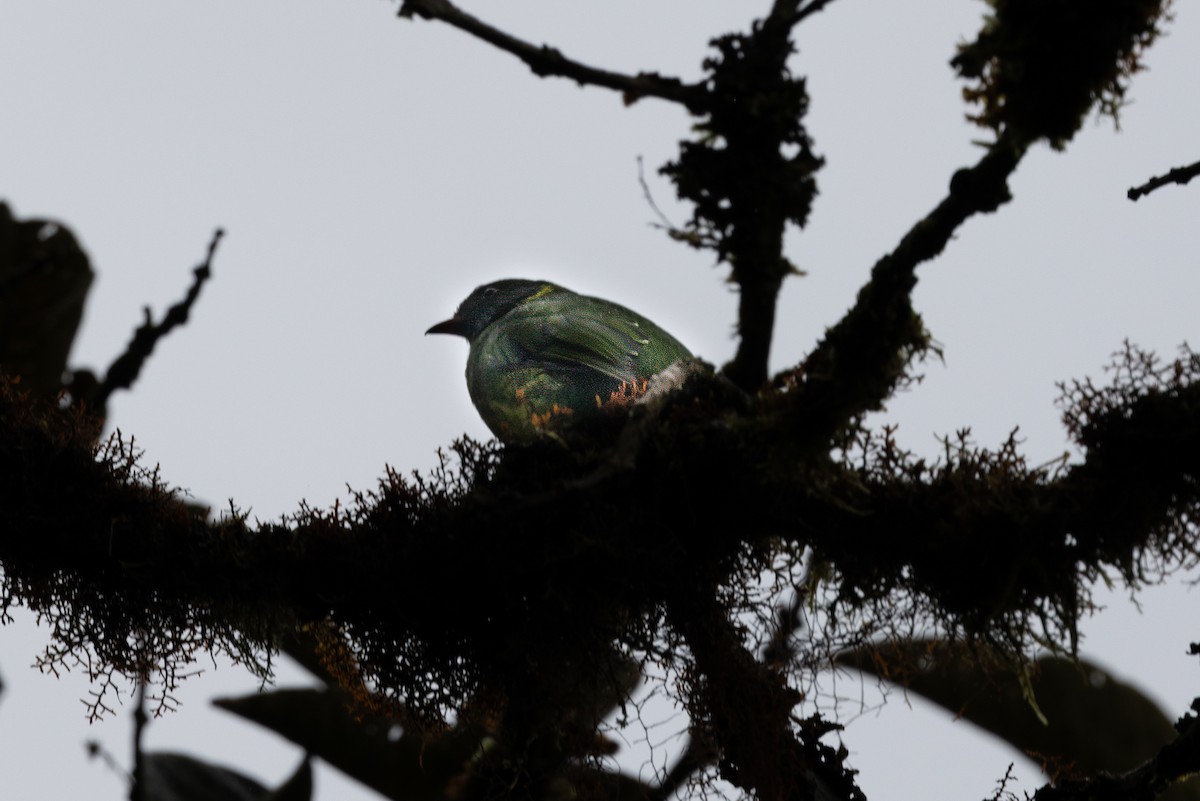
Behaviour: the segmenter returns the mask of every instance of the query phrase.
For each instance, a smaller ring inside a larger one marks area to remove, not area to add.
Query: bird
[[[545,280],[503,279],[477,287],[459,306],[452,317],[429,328],[425,333],[463,336],[470,344],[465,374],[470,398],[487,426],[504,443],[527,443],[594,418],[614,401],[627,400],[644,391],[649,378],[680,360],[693,358],[691,352],[670,334],[645,317],[615,302],[580,294]]]

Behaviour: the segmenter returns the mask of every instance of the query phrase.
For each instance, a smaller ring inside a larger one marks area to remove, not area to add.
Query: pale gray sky
[[[228,232],[191,323],[162,343],[133,392],[115,398],[110,422],[135,438],[167,479],[220,508],[230,498],[262,519],[346,497],[345,484],[368,488],[385,467],[429,468],[435,449],[461,434],[487,435],[464,390],[465,344],[421,335],[476,285],[500,277],[546,278],[624,303],[653,318],[707,359],[719,364],[731,355],[735,299],[708,258],[655,232],[637,181],[636,158],[643,155],[658,204],[677,222],[687,215],[655,171],[689,130],[682,112],[650,100],[625,109],[616,94],[535,78],[518,61],[438,24],[396,20],[394,2],[313,0],[189,3],[178,0],[5,0],[0,6],[0,194],[18,215],[61,218],[77,233],[98,272],[73,357],[74,365],[102,368],[123,348],[147,303],[159,313],[181,296],[215,226]],[[1066,444],[1054,405],[1056,381],[1098,372],[1124,337],[1164,352],[1197,338],[1199,188],[1167,188],[1133,205],[1124,190],[1199,153],[1200,17],[1181,3],[1171,33],[1151,51],[1117,135],[1108,121],[1088,125],[1064,154],[1037,147],[1011,182],[1016,199],[997,214],[970,220],[940,259],[922,268],[915,302],[947,356],[888,412],[906,446],[933,454],[936,434],[971,425],[980,443],[996,444],[1019,424],[1034,462],[1054,458]],[[810,77],[809,131],[826,163],[809,229],[790,238],[790,256],[811,275],[788,283],[781,303],[772,367],[794,363],[851,302],[874,261],[943,196],[952,171],[978,158],[948,58],[977,27],[984,3],[960,0],[911,4],[842,0],[801,27],[794,70]],[[0,630],[0,777],[6,798],[118,798],[124,788],[98,764],[84,761],[82,740],[97,738],[128,759],[128,715],[88,729],[79,700],[88,687],[76,677],[56,682],[26,669],[46,635],[23,621]],[[574,3],[512,0],[466,7],[525,39],[548,42],[595,65],[697,77],[708,38],[745,25],[770,4],[689,0]],[[856,719],[845,734],[868,797],[978,798],[988,794],[1013,755],[939,712],[894,700],[881,715]],[[1195,600],[1179,585],[1147,595],[1144,620],[1117,594],[1087,627],[1085,650],[1123,675],[1139,677],[1177,715],[1197,691],[1195,661],[1184,656]],[[244,672],[207,669],[183,689],[184,709],[149,730],[150,747],[183,749],[276,782],[299,758],[275,737],[208,710],[206,698],[255,686]],[[324,770],[317,798],[371,798]],[[946,775],[943,747],[957,748],[955,775]],[[1021,790],[1041,784],[1027,769]]]

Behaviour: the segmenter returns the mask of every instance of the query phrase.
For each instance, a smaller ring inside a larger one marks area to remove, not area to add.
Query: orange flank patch
[[[602,407],[626,408],[631,406],[648,391],[648,380],[636,380],[630,381],[622,381],[618,388],[612,391],[608,400]]]
[[[515,397],[516,395],[517,400],[522,401],[525,399],[525,390],[522,388],[517,388],[515,392]]]
[[[544,413],[533,413],[530,418],[532,424],[535,429],[543,430],[550,426],[551,422],[557,418],[567,417],[574,414],[574,410],[569,407],[554,404],[550,410]]]

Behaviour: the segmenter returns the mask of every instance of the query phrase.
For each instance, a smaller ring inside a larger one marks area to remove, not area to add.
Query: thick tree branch
[[[558,49],[545,45],[539,46],[528,43],[498,29],[463,11],[447,0],[404,0],[399,15],[410,18],[414,16],[442,21],[519,58],[539,77],[554,76],[569,78],[582,85],[590,85],[612,89],[623,93],[628,104],[644,97],[654,97],[683,105],[696,114],[702,110],[706,95],[702,86],[685,84],[681,80],[652,73],[628,75],[591,67],[566,57]]]
[[[948,196],[906,233],[894,251],[880,259],[873,267],[870,280],[860,290],[855,304],[796,369],[775,378],[776,385],[792,388],[784,398],[795,435],[803,445],[822,451],[853,420],[879,408],[905,378],[908,364],[929,348],[929,336],[911,303],[911,294],[917,282],[916,267],[940,254],[960,226],[974,214],[992,212],[1011,198],[1006,181],[1019,163],[1025,150],[1001,138],[974,167],[959,170],[951,180]]]
[[[1052,478],[1044,469],[1026,467],[1012,440],[997,452],[963,450],[940,467],[927,468],[902,456],[878,455],[854,482],[797,513],[807,526],[800,541],[811,545],[840,572],[846,585],[886,600],[888,587],[931,599],[946,621],[1013,646],[1023,637],[1018,620],[1038,621],[1052,637],[1070,647],[1078,617],[1086,606],[1086,586],[1092,576],[1115,568],[1132,587],[1155,579],[1168,570],[1196,565],[1200,554],[1200,394],[1193,366],[1191,382],[1171,389],[1139,387],[1141,394],[1098,417],[1080,439],[1088,450],[1085,461]],[[1100,404],[1094,397],[1083,397],[1082,404]]]
[[[893,456],[875,455],[865,473],[827,464],[819,482],[809,468],[780,472],[762,461],[763,444],[775,436],[769,419],[712,423],[700,396],[663,411],[675,421],[644,441],[629,467],[584,484],[595,466],[558,447],[507,453],[502,465],[485,469],[487,454],[463,451],[466,475],[414,484],[392,473],[358,508],[323,513],[303,510],[293,525],[205,524],[119,450],[98,465],[91,456],[91,431],[73,424],[70,410],[48,411],[50,421],[24,410],[20,397],[6,396],[0,416],[0,557],[9,598],[93,622],[62,627],[82,638],[68,646],[101,648],[100,661],[144,666],[144,656],[127,654],[122,628],[196,632],[207,642],[224,627],[265,637],[281,620],[331,618],[362,638],[364,662],[381,684],[413,690],[442,659],[451,677],[432,701],[448,702],[507,659],[526,664],[533,642],[544,665],[575,649],[602,655],[634,617],[674,594],[759,573],[755,552],[768,559],[780,543],[813,545],[857,604],[889,599],[898,590],[926,600],[950,625],[1018,646],[1036,621],[1057,620],[1061,631],[1071,628],[1087,576],[1114,564],[1136,582],[1140,564],[1195,553],[1199,535],[1192,524],[1200,498],[1200,385],[1192,383],[1170,392],[1148,392],[1091,429],[1087,461],[1053,482],[1003,451],[989,457],[967,453],[939,469],[923,471]],[[191,640],[165,636],[149,645],[170,650]],[[454,608],[428,603],[456,586]],[[547,630],[569,630],[577,640],[546,641]],[[87,630],[102,638],[87,646]]]
[[[749,33],[725,35],[711,42],[716,53],[704,62],[709,73],[707,115],[696,124],[697,138],[681,143],[679,157],[660,170],[674,182],[679,197],[693,203],[693,214],[681,239],[696,247],[714,250],[719,260],[728,264],[740,294],[737,327],[740,340],[735,357],[722,368],[726,376],[743,390],[755,394],[765,383],[779,291],[786,276],[797,271],[782,252],[786,225],[804,226],[816,191],[815,174],[824,162],[813,151],[812,142],[803,124],[809,102],[805,81],[790,74],[787,61],[794,51],[791,35],[798,3],[780,1],[766,18],[753,24]]]
[[[704,726],[704,737],[718,749],[722,778],[765,801],[782,801],[786,799],[811,799],[814,795],[808,779],[808,760],[791,729],[791,710],[799,701],[798,694],[788,689],[779,674],[773,674],[745,650],[737,633],[716,601],[710,596],[674,605],[669,621],[683,634],[693,655],[697,673],[691,693],[693,726]]]
[[[721,369],[732,382],[748,392],[754,392],[765,382],[774,328],[778,295],[782,285],[782,278],[766,279],[740,282],[738,312],[738,331],[740,338],[735,357]],[[781,250],[782,246],[782,229],[780,227],[778,241]]]
[[[1136,202],[1140,198],[1163,186],[1170,184],[1185,185],[1200,174],[1200,161],[1184,167],[1177,167],[1160,176],[1153,177],[1142,185],[1130,188],[1126,194],[1129,199]]]
[[[792,710],[800,700],[799,693],[789,688],[782,674],[757,661],[744,647],[741,637],[715,596],[715,588],[705,587],[695,595],[674,600],[669,607],[669,621],[684,637],[695,661],[696,674],[690,693],[694,726],[704,727],[703,738],[715,746],[722,777],[764,801],[783,801],[787,799],[838,799],[849,801],[865,798],[832,750],[815,741],[825,731],[819,723],[809,722],[811,731],[793,731]]]

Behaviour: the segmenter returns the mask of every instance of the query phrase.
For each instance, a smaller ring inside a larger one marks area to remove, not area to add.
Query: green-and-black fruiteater
[[[503,441],[530,441],[549,425],[576,422],[594,414],[617,393],[637,385],[691,353],[680,342],[645,317],[610,301],[581,295],[547,281],[505,279],[479,287],[462,302],[452,318],[433,326],[426,333],[458,334],[470,342],[466,374],[470,397],[488,427]]]

